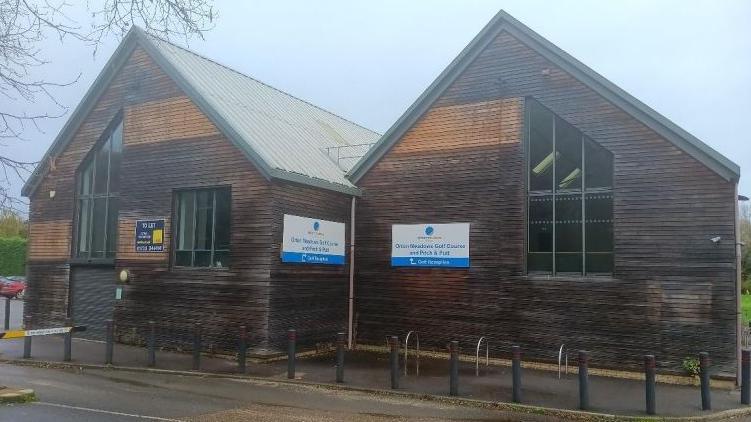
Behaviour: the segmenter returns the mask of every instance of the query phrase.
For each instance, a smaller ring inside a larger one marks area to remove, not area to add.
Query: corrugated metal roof
[[[197,54],[145,33],[145,37],[161,55],[194,91],[250,148],[271,169],[340,185],[353,189],[357,189],[345,176],[345,171],[327,155],[327,148],[375,143],[381,135],[354,123]]]

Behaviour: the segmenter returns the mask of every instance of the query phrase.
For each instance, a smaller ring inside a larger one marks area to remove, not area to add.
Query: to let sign
[[[421,224],[403,225],[397,224],[392,226],[392,245],[391,264],[395,267],[441,267],[468,268],[470,264],[469,235],[470,223],[453,223],[451,224]]]
[[[334,265],[343,265],[345,261],[345,224],[336,222],[290,215],[284,215],[282,254],[282,262],[289,263],[321,264]]]
[[[136,243],[136,252],[164,252],[164,233],[165,219],[155,219],[153,220],[137,220],[136,225],[135,237]]]

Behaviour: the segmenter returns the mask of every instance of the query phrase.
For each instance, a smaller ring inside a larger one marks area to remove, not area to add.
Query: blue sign
[[[143,252],[147,253],[152,252],[164,252],[164,233],[165,219],[155,219],[153,220],[139,220],[136,222],[135,235],[135,248],[136,252]]]
[[[395,267],[435,267],[466,268],[470,267],[469,236],[469,223],[454,223],[452,224],[428,224],[392,225],[392,244],[391,265]]]

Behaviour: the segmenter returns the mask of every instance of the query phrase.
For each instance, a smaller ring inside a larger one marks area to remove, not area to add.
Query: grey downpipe
[[[354,254],[355,250],[355,221],[356,199],[353,195],[351,202],[350,233],[350,257],[349,280],[348,305],[348,349],[352,351],[354,342],[353,334],[354,304],[354,284],[355,262],[355,258]]]

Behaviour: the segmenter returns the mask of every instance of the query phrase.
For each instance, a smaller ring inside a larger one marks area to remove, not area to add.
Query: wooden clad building
[[[731,373],[736,369],[738,277],[736,226],[738,166],[734,164],[502,11],[493,19],[350,172],[351,179],[364,191],[358,202],[356,225],[357,334],[360,342],[380,343],[385,335],[418,331],[421,345],[443,348],[449,340],[459,340],[465,349],[473,350],[481,336],[487,337],[492,351],[509,354],[511,344],[521,345],[527,359],[556,361],[560,347],[590,350],[593,365],[639,368],[646,353],[654,353],[663,368],[679,370],[683,359],[708,350],[716,369]],[[416,268],[391,266],[389,253],[395,224],[434,224],[469,223],[470,264],[468,268]]]
[[[347,327],[348,264],[331,266],[281,263],[283,215],[287,214],[348,224],[352,199],[360,191],[345,179],[343,170],[327,155],[327,149],[374,142],[378,135],[330,113],[135,28],[124,39],[23,190],[31,198],[27,296],[25,314],[36,328],[58,325],[68,318],[88,327],[85,336],[103,338],[105,319],[114,318],[120,341],[142,343],[150,320],[156,323],[161,346],[185,347],[191,344],[194,323],[202,323],[206,349],[235,350],[241,324],[247,326],[254,350],[271,352],[286,340],[286,328],[296,327],[303,345],[332,340],[330,335]],[[137,222],[153,225],[162,244],[147,251],[137,245]],[[127,282],[118,281],[121,271],[127,270]]]
[[[204,324],[205,348],[233,350],[240,325],[247,326],[256,351],[279,351],[287,328],[296,328],[302,345],[331,341],[336,332],[349,328],[357,342],[383,345],[385,336],[419,332],[421,346],[442,349],[449,340],[459,340],[466,351],[486,336],[495,355],[508,353],[512,344],[521,345],[528,360],[555,360],[560,347],[590,350],[595,366],[637,368],[646,352],[655,354],[662,369],[679,370],[683,358],[708,350],[720,372],[735,372],[739,342],[739,260],[736,222],[738,166],[501,11],[383,136],[135,28],[124,39],[23,190],[31,201],[26,315],[37,328],[57,324],[68,318],[88,326],[87,336],[102,337],[104,319],[114,318],[120,341],[141,343],[149,320],[157,322],[162,345],[189,346],[194,322]],[[341,256],[336,266],[289,262],[285,258],[289,215],[310,218],[317,236],[320,224],[339,223]],[[444,243],[441,259],[412,259],[410,248],[423,250],[437,238]],[[411,229],[417,242],[402,241]],[[466,229],[466,241],[452,237]],[[354,310],[349,294],[354,287]]]

